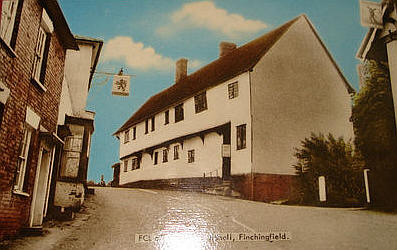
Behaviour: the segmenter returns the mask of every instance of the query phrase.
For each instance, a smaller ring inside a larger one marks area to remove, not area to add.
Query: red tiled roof
[[[281,37],[299,17],[296,18],[252,41],[240,47],[221,57],[191,74],[184,79],[148,99],[115,133],[116,134],[152,116],[170,106],[186,99],[203,90],[221,83],[251,69]]]

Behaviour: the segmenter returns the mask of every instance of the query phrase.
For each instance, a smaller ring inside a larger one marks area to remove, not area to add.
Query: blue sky
[[[111,165],[118,161],[118,140],[112,135],[144,102],[147,98],[172,84],[174,77],[174,62],[181,57],[189,58],[189,73],[212,61],[218,57],[218,45],[220,41],[229,41],[241,45],[269,31],[304,12],[314,24],[323,40],[346,77],[353,87],[358,88],[358,79],[356,71],[357,60],[355,54],[367,30],[360,25],[358,0],[336,0],[330,1],[308,0],[224,0],[203,1],[158,0],[59,0],[61,6],[71,29],[74,34],[103,39],[105,43],[97,69],[98,71],[117,72],[122,66],[127,74],[137,74],[131,81],[131,92],[129,97],[111,96],[111,80],[98,76],[94,78],[88,99],[87,108],[96,112],[95,131],[92,142],[88,179],[99,181],[102,173],[107,181],[112,179]]]

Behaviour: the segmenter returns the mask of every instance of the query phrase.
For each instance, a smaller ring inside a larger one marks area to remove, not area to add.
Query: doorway
[[[31,207],[30,218],[30,227],[39,227],[42,225],[43,219],[46,213],[45,209],[47,208],[49,182],[49,175],[51,167],[51,158],[52,154],[51,152],[51,148],[47,146],[42,142],[40,148],[37,168],[36,173],[35,183]]]

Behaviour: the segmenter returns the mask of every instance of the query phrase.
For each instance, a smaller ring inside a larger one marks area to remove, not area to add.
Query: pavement
[[[324,208],[276,205],[192,192],[115,188],[96,188],[95,195],[87,199],[81,212],[77,214],[75,220],[67,222],[48,222],[45,226],[46,233],[42,236],[20,238],[1,244],[0,248],[24,250],[29,249],[198,249],[397,249],[397,215],[353,208]]]

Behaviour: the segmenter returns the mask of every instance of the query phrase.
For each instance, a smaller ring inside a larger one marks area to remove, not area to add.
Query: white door
[[[30,215],[30,226],[32,227],[41,226],[43,221],[43,217],[44,217],[47,199],[47,194],[49,186],[49,175],[51,167],[51,148],[47,147],[42,143],[40,149],[38,165],[36,172],[36,176],[34,189]]]

